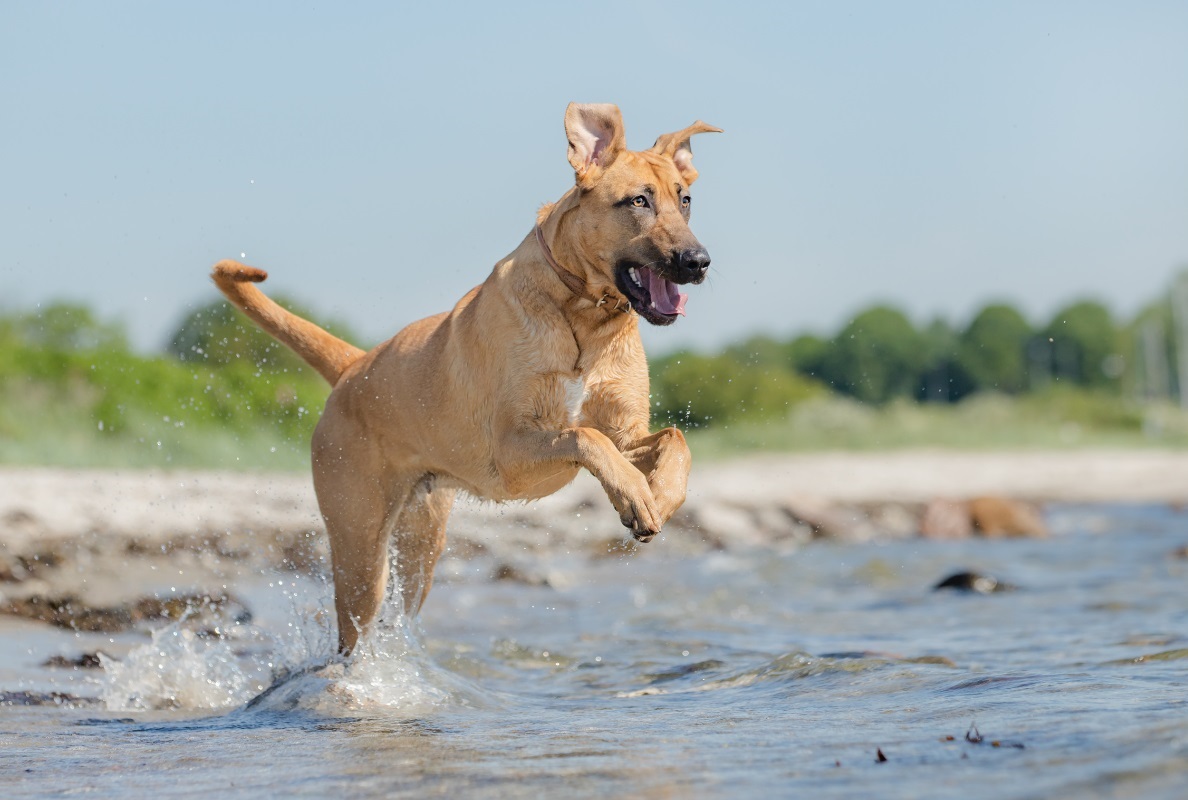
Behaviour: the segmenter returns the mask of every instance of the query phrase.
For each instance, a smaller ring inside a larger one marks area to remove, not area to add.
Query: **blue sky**
[[[646,332],[649,348],[712,347],[752,332],[834,331],[855,311],[876,301],[893,302],[921,322],[938,313],[960,322],[988,299],[1009,299],[1040,321],[1069,299],[1095,295],[1127,315],[1162,288],[1174,270],[1188,265],[1188,3],[937,3],[520,3],[495,5],[363,3],[6,3],[0,14],[0,307],[19,308],[55,299],[81,300],[125,321],[138,347],[158,348],[187,309],[216,296],[206,277],[210,263],[231,255],[271,271],[268,288],[295,296],[377,342],[414,319],[448,308],[529,232],[537,205],[559,197],[572,182],[561,120],[568,101],[619,103],[633,148],[700,118],[727,132],[697,137],[694,230],[714,258],[710,282],[691,291],[687,317],[671,328]]]

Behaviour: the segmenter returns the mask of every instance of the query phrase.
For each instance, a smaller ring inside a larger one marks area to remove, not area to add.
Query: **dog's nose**
[[[688,280],[699,281],[705,277],[711,260],[707,251],[703,247],[682,251],[679,256],[678,265],[682,277],[687,276]]]

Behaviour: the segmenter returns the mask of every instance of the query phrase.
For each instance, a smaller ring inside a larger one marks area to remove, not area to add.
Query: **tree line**
[[[1176,335],[1176,320],[1188,318],[1188,308],[1177,309],[1173,290],[1145,307],[1130,323],[1120,323],[1103,303],[1084,299],[1065,306],[1040,325],[1033,325],[1020,310],[1005,302],[986,304],[962,327],[941,318],[919,327],[903,312],[889,305],[876,305],[857,314],[830,337],[806,334],[784,339],[759,334],[715,353],[678,352],[652,362],[654,412],[658,420],[693,426],[713,425],[743,418],[779,418],[804,399],[833,392],[873,406],[899,401],[954,403],[976,393],[993,392],[1008,395],[1045,391],[1057,385],[1095,392],[1157,400],[1178,398],[1178,354],[1185,350]]]
[[[74,303],[55,303],[36,310],[0,314],[0,444],[56,437],[79,440],[81,448],[89,438],[139,440],[146,445],[201,448],[204,435],[216,431],[255,440],[307,441],[329,390],[320,377],[293,354],[249,323],[221,299],[186,315],[161,353],[146,355],[132,351],[122,325],[99,319],[89,307]]]
[[[653,413],[657,421],[690,427],[711,426],[742,419],[778,419],[804,400],[836,393],[873,406],[896,401],[954,403],[981,391],[1017,395],[1061,385],[1121,396],[1175,397],[1178,385],[1177,346],[1174,292],[1168,292],[1126,325],[1117,322],[1103,303],[1087,300],[1071,303],[1040,325],[1032,325],[1020,311],[1005,302],[986,305],[961,327],[940,318],[920,327],[894,306],[878,305],[858,313],[831,336],[806,334],[785,338],[757,335],[713,353],[680,352],[651,360]],[[134,354],[120,324],[100,320],[84,305],[59,303],[35,311],[0,314],[0,436],[21,434],[20,403],[49,406],[67,404],[105,437],[147,426],[159,431],[163,425],[220,426],[249,433],[264,421],[294,440],[309,436],[328,390],[317,374],[220,298],[185,314],[159,355]],[[281,303],[352,342],[361,341],[348,330],[282,297]]]

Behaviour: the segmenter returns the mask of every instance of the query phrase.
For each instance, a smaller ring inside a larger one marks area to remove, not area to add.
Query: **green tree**
[[[742,363],[737,358],[724,354],[710,356],[681,352],[651,363],[651,387],[654,418],[660,423],[696,427],[712,425],[743,419],[754,420],[778,418],[786,415],[791,406],[821,392],[819,386],[784,369],[764,367]]]
[[[773,337],[765,335],[754,335],[740,343],[727,346],[723,354],[742,364],[778,369],[789,369],[789,365],[785,345]]]
[[[974,318],[961,334],[957,354],[957,361],[978,390],[992,390],[1015,395],[1026,389],[1028,376],[1027,346],[1034,333],[1027,321],[1014,307],[1000,303],[987,305]]]
[[[1115,366],[1123,366],[1123,378],[1130,392],[1147,398],[1164,400],[1181,396],[1180,386],[1184,341],[1180,328],[1183,323],[1176,312],[1178,306],[1181,314],[1188,312],[1177,299],[1177,289],[1188,281],[1188,266],[1174,274],[1169,286],[1155,299],[1140,310],[1130,324],[1120,328],[1119,352],[1130,357]]]
[[[797,337],[785,345],[786,359],[794,371],[802,375],[813,377],[819,377],[825,357],[830,347],[830,341],[808,333]]]
[[[1175,318],[1170,297],[1164,296],[1146,306],[1137,313],[1133,321],[1121,331],[1121,352],[1131,354],[1132,358],[1128,377],[1132,391],[1149,400],[1167,400],[1178,395],[1178,365],[1179,349],[1176,334]]]
[[[127,350],[126,334],[120,324],[99,321],[90,309],[77,303],[55,302],[39,310],[18,315],[9,322],[10,335],[28,346],[56,352],[69,352],[87,350]]]
[[[956,402],[973,391],[973,383],[958,358],[960,346],[959,335],[946,320],[937,317],[921,333],[923,364],[917,394],[918,399],[925,402]]]
[[[166,351],[182,362],[216,365],[243,363],[278,371],[302,371],[307,367],[299,357],[259,328],[239,311],[226,301],[219,299],[202,306],[186,315],[170,339]],[[277,302],[290,311],[312,321],[317,319],[313,312],[285,298],[278,298]],[[352,343],[359,341],[341,325],[317,321],[319,325]]]
[[[1119,332],[1105,306],[1098,302],[1085,300],[1073,304],[1057,312],[1041,334],[1050,344],[1052,374],[1058,378],[1089,387],[1117,386],[1118,372],[1112,365],[1119,357]]]
[[[822,361],[820,376],[837,390],[868,403],[883,403],[895,397],[911,397],[916,395],[921,375],[927,364],[923,338],[903,313],[893,308],[878,305],[861,313],[842,329],[832,341]]]

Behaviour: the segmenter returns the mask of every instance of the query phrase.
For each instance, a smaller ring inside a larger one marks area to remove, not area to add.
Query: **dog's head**
[[[598,282],[611,283],[641,317],[655,325],[669,325],[684,313],[685,296],[676,286],[683,284],[699,284],[705,279],[710,262],[709,254],[689,229],[691,202],[690,187],[699,174],[692,164],[691,135],[721,130],[699,121],[682,130],[660,136],[648,151],[626,150],[621,113],[613,104],[570,104],[566,110],[565,127],[569,144],[569,160],[576,173],[576,201],[565,214],[574,249]]]

